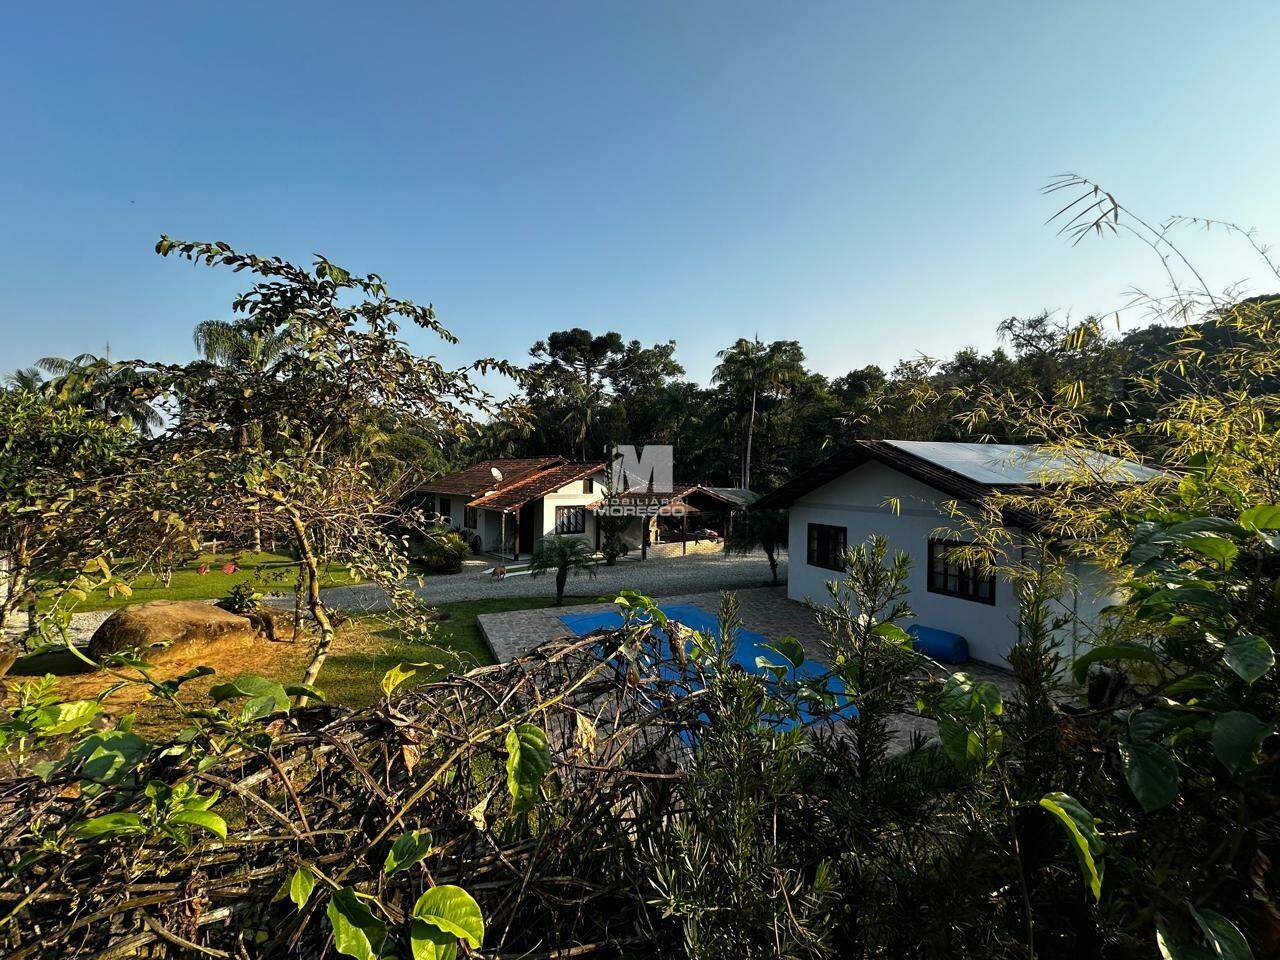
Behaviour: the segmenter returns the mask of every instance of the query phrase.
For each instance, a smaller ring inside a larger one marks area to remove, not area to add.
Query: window
[[[474,530],[478,529],[478,509],[469,506],[464,509],[464,527]]]
[[[557,534],[580,534],[585,532],[586,524],[586,506],[555,507],[555,530]]]
[[[971,545],[961,541],[931,539],[928,543],[928,592],[936,593],[993,605],[995,601],[995,578],[993,573],[983,573],[962,565],[951,554],[955,548]]]
[[[441,496],[439,500],[439,512],[441,516],[451,519],[452,517],[452,506],[450,498]]]
[[[809,565],[834,570],[842,570],[847,541],[847,531],[845,527],[810,523],[808,527],[808,550],[807,561]]]
[[[585,494],[590,494],[594,492],[594,480],[591,478],[585,478],[582,483],[582,492]]]

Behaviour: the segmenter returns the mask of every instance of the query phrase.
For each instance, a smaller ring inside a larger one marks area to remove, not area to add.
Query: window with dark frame
[[[811,523],[808,526],[808,539],[807,562],[811,566],[834,570],[843,570],[843,558],[847,544],[847,529],[842,526]]]
[[[478,529],[478,508],[467,506],[464,510],[464,527],[471,529]]]
[[[450,497],[441,497],[439,500],[439,514],[446,518],[452,519],[452,505]]]
[[[576,534],[585,533],[586,523],[586,506],[562,506],[555,508],[555,529],[558,534]]]
[[[585,494],[590,494],[594,492],[594,480],[591,478],[584,478],[583,483],[582,492]]]
[[[994,605],[995,601],[995,573],[983,573],[959,562],[953,555],[957,548],[973,545],[963,541],[930,538],[928,542],[928,592]]]

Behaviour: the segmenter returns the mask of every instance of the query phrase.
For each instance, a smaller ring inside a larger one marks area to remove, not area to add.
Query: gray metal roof
[[[1160,471],[1096,452],[1067,453],[1040,446],[988,443],[889,440],[884,442],[912,455],[975,481],[990,485],[1036,485],[1082,478],[1082,471],[1086,471],[1093,482],[1129,482],[1150,480],[1160,476]]]
[[[745,488],[731,487],[716,487],[706,486],[704,489],[745,506],[750,504],[759,498],[759,494]]]

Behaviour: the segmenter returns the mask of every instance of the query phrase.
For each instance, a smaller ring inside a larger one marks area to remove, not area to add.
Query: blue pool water
[[[734,638],[732,661],[748,673],[773,678],[769,671],[757,665],[757,657],[773,663],[786,663],[782,656],[767,647],[767,637],[740,627]],[[715,616],[692,604],[661,604],[659,608],[668,617],[691,629],[720,639],[719,624]],[[815,681],[833,697],[843,716],[856,715],[856,709],[846,698],[843,684],[836,678],[829,676],[827,670],[819,664],[807,661],[795,670],[795,677]],[[612,630],[621,626],[623,619],[620,612],[607,611],[594,613],[566,614],[559,618],[576,636],[584,636],[598,630]],[[801,722],[808,723],[818,719],[808,708],[801,706]],[[778,729],[788,729],[797,725],[794,719],[778,719],[775,725]],[[670,638],[659,628],[652,633],[666,645],[669,654]]]

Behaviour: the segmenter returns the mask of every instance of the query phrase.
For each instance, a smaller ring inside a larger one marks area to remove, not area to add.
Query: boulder
[[[157,600],[120,608],[105,620],[90,639],[87,652],[94,660],[125,649],[135,649],[149,662],[163,662],[194,659],[214,650],[224,652],[230,648],[250,648],[258,641],[258,633],[249,618],[234,614],[208,603],[193,601]]]

